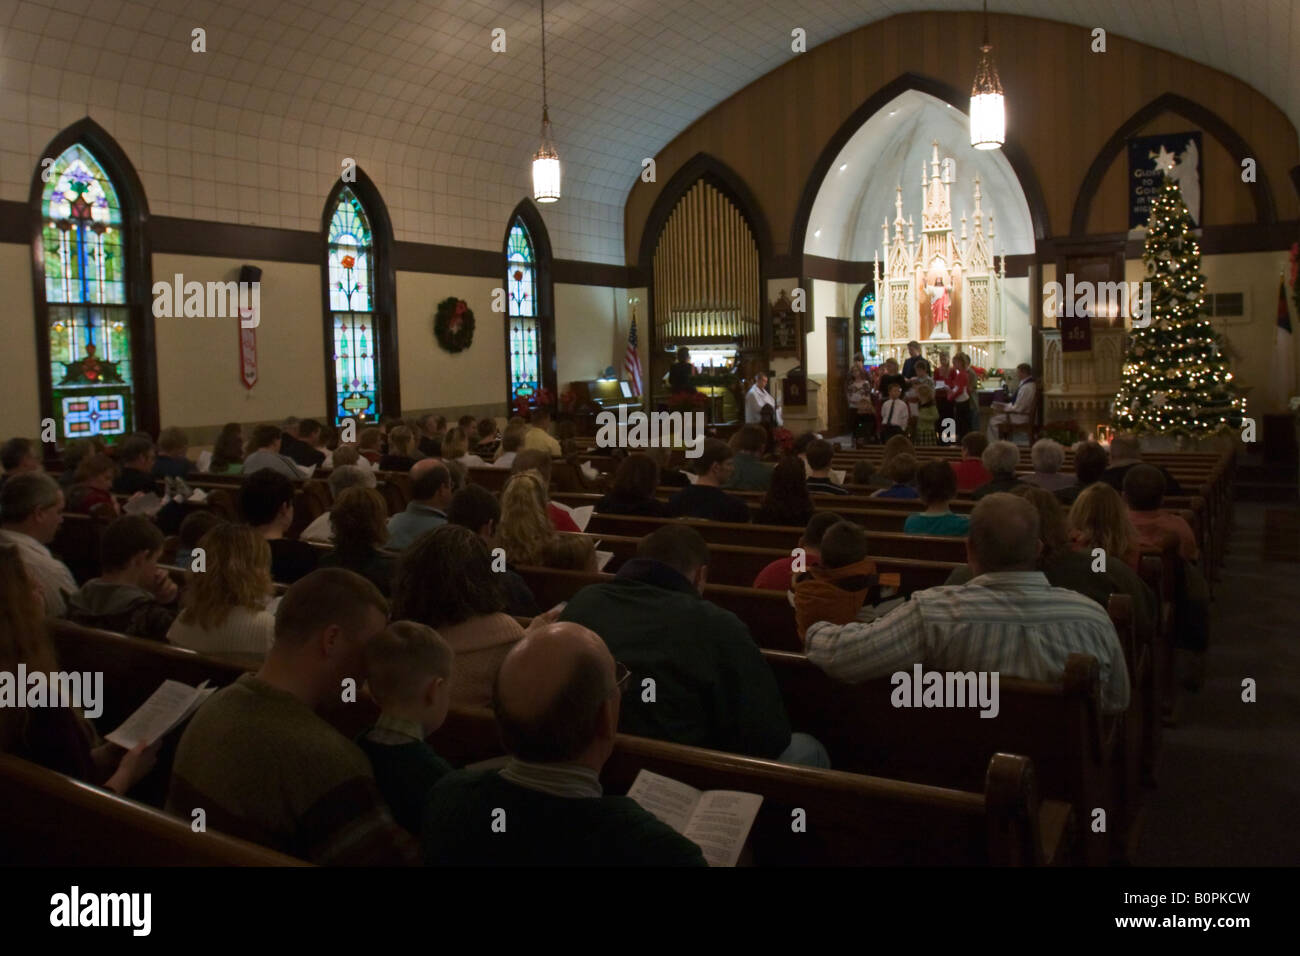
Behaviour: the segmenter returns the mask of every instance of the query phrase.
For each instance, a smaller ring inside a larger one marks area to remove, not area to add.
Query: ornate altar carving
[[[950,194],[956,179],[954,158],[940,160],[937,141],[932,144],[932,159],[922,168],[922,230],[919,242],[915,238],[913,219],[903,217],[902,185],[897,188],[892,238],[888,222],[881,224],[885,251],[883,269],[878,257],[872,261],[876,286],[881,358],[903,356],[909,339],[969,353],[975,365],[990,367],[1001,365],[1005,340],[1004,302],[1005,258],[993,254],[994,230],[992,213],[984,211],[979,176],[973,178],[973,210],[969,237],[967,215],[960,216],[960,236],[954,236]]]
[[[1049,426],[1052,421],[1074,420],[1084,433],[1093,434],[1099,424],[1110,423],[1111,407],[1122,377],[1125,330],[1121,328],[1092,328],[1092,349],[1088,351],[1068,351],[1063,349],[1060,329],[1043,329],[1042,334],[1044,359],[1041,379],[1044,387],[1044,420]]]

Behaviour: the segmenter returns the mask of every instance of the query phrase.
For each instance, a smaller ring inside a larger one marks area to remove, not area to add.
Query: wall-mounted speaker
[[[241,266],[239,277],[240,283],[249,282],[255,282],[260,281],[262,270],[254,265],[245,265]]]

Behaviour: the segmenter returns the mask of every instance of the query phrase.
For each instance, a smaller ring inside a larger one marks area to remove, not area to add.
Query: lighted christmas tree
[[[1161,190],[1152,203],[1143,254],[1151,295],[1144,317],[1134,318],[1128,337],[1122,384],[1114,403],[1114,423],[1120,431],[1198,438],[1241,427],[1245,399],[1238,395],[1223,351],[1223,341],[1206,316],[1199,242],[1193,234],[1194,225],[1177,184],[1166,176]]]

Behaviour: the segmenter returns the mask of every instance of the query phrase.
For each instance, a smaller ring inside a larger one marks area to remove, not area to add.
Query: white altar
[[[1005,347],[1005,257],[992,254],[994,238],[993,215],[983,210],[979,177],[973,179],[973,211],[969,238],[967,217],[963,212],[959,238],[952,235],[951,190],[956,180],[954,158],[939,159],[937,140],[933,145],[931,162],[922,164],[922,233],[917,243],[912,218],[903,219],[902,185],[897,188],[892,239],[888,222],[882,223],[885,257],[882,271],[878,255],[873,261],[876,297],[878,347],[881,360],[891,357],[905,359],[907,341],[921,341],[925,354],[931,357],[942,348],[953,354],[960,351],[971,356],[972,364],[985,368],[1002,367]]]

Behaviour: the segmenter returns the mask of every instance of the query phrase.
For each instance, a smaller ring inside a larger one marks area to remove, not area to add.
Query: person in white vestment
[[[1000,439],[998,426],[1005,423],[1022,424],[1032,421],[1034,416],[1037,384],[1033,378],[1031,366],[1024,362],[1016,367],[1019,378],[1018,385],[1011,402],[995,402],[992,407],[997,414],[991,416],[987,431],[990,443]]]
[[[762,424],[762,410],[765,405],[773,408],[774,422],[779,426],[783,425],[782,409],[777,404],[773,396],[767,391],[768,378],[764,373],[759,373],[754,384],[745,396],[745,423],[750,424]]]

